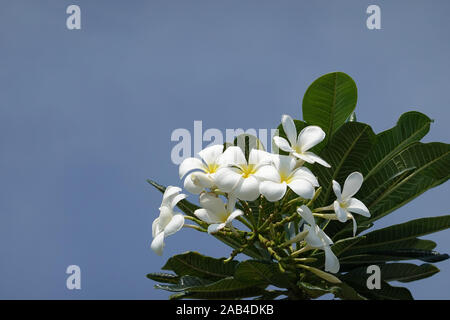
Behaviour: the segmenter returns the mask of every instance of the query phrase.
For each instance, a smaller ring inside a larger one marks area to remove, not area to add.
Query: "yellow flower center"
[[[247,178],[251,175],[255,173],[256,172],[255,168],[256,169],[255,165],[251,164],[247,164],[249,165],[241,165],[241,174],[243,178]]]
[[[296,145],[292,147],[296,153],[301,154],[302,154],[302,150],[301,150],[300,146]]]
[[[289,184],[292,180],[292,176],[285,172],[281,171],[282,172],[279,172],[280,176],[280,180],[281,184],[282,182],[286,182],[286,184]]]
[[[207,168],[206,169],[207,172],[211,174],[216,172],[219,167],[219,165],[215,163],[211,163],[213,164],[208,164]]]

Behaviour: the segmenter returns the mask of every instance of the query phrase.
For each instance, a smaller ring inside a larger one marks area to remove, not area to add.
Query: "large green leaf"
[[[191,288],[193,288],[210,284],[212,282],[207,280],[196,277],[190,276],[182,276],[184,277],[180,277],[178,282],[174,284],[156,284],[155,287],[156,289],[160,289],[173,292],[183,292]]]
[[[435,251],[409,249],[411,250],[395,250],[372,252],[357,254],[350,253],[346,256],[340,258],[341,265],[352,265],[352,266],[373,264],[384,263],[393,261],[408,260],[419,260],[427,262],[437,262],[445,260],[449,258],[448,254],[441,254]]]
[[[235,279],[244,282],[249,282],[255,284],[271,284],[283,288],[289,288],[295,280],[295,274],[290,276],[286,273],[281,273],[277,264],[270,262],[262,261],[248,260],[240,263],[238,266],[234,275]]]
[[[371,176],[366,180],[358,194],[357,198],[364,202],[371,212],[371,219],[362,219],[366,222],[372,222],[386,215],[410,201],[429,189],[447,181],[450,175],[450,145],[442,143],[414,143],[388,161]]]
[[[386,243],[380,243],[370,248],[370,253],[376,253],[385,251],[390,250],[409,250],[413,249],[418,250],[432,250],[436,247],[436,243],[430,240],[419,239],[417,238],[413,238],[411,239],[403,240],[394,242]],[[346,251],[347,255],[352,254],[363,254],[368,252],[368,249],[364,247],[360,248],[356,247],[351,247]]]
[[[180,277],[176,275],[165,273],[150,273],[145,276],[150,279],[159,282],[175,284],[179,282]]]
[[[381,289],[368,289],[367,284],[367,280],[370,275],[366,273],[363,275],[361,271],[366,269],[357,269],[356,271],[352,271],[340,277],[343,282],[349,285],[353,288],[360,294],[367,298],[377,300],[412,300],[413,298],[410,292],[407,288],[401,287],[397,287],[389,285],[387,281],[381,280]]]
[[[186,297],[200,299],[237,299],[257,296],[263,294],[265,289],[266,285],[257,285],[239,281],[231,277],[229,277],[206,285],[188,288]]]
[[[173,256],[166,262],[162,269],[165,270],[171,270],[180,276],[188,275],[210,280],[216,280],[228,277],[233,275],[238,262],[232,261],[225,263],[223,259],[217,259],[210,257],[204,256],[196,252],[186,252],[186,253]]]
[[[302,102],[303,118],[308,124],[318,125],[325,131],[326,135],[325,141],[331,138],[334,133],[343,125],[355,109],[357,101],[357,88],[355,83],[351,77],[344,73],[340,72],[334,72],[322,76],[315,80],[306,91]]]
[[[336,295],[334,296],[343,300],[365,300],[365,298],[356,292],[352,287],[345,283],[335,284],[331,284],[326,281],[314,284],[300,281],[298,284],[300,288],[308,294],[308,296],[315,299],[326,294],[330,293]]]
[[[332,168],[327,168],[315,163],[312,170],[318,175],[319,183],[323,189],[317,201],[320,205],[329,205],[335,198],[332,189],[332,180],[335,180],[342,184],[350,173],[357,171],[360,167],[362,162],[371,148],[375,138],[373,131],[367,124],[355,122],[348,122],[342,125],[333,137],[329,144],[321,151],[320,156],[330,164]]]
[[[431,264],[423,264],[419,266],[414,264],[408,263],[392,263],[381,266],[381,275],[383,280],[387,281],[391,281],[410,282],[426,278],[432,276],[440,271],[438,268]]]
[[[362,166],[362,172],[366,180],[386,163],[401,151],[414,142],[418,142],[428,133],[432,120],[422,113],[413,111],[402,114],[398,121],[396,126],[377,135],[375,145],[369,153]]]
[[[371,248],[376,248],[380,246],[416,238],[425,235],[450,228],[450,215],[445,215],[447,216],[432,217],[417,219],[403,223],[394,225],[367,233],[364,239],[356,244],[352,249],[359,249],[363,248],[368,251]]]

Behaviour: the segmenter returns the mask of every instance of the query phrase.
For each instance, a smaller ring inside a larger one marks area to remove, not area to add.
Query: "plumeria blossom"
[[[338,273],[340,266],[339,261],[333,252],[330,247],[334,243],[325,233],[315,222],[314,216],[310,209],[307,206],[303,205],[296,210],[306,222],[307,224],[304,225],[304,231],[308,231],[304,239],[308,245],[303,249],[306,250],[312,248],[320,249],[324,250],[325,254],[325,271],[333,273]]]
[[[349,175],[345,181],[343,189],[341,193],[341,187],[338,182],[333,180],[333,189],[335,194],[337,198],[333,203],[333,207],[338,220],[344,223],[348,219],[353,219],[353,235],[356,235],[357,226],[356,222],[351,212],[367,217],[370,217],[370,213],[367,207],[359,200],[353,197],[359,190],[363,182],[363,175],[358,172],[354,172]]]
[[[194,171],[186,176],[184,183],[184,188],[194,194],[198,194],[206,188],[214,188],[214,178],[217,171],[220,168],[219,159],[223,152],[223,145],[214,145],[204,149],[198,153],[202,160],[195,158],[187,158],[180,164],[179,171],[180,180],[190,171]]]
[[[259,186],[260,182],[257,177],[257,173],[262,167],[271,163],[271,155],[264,151],[256,149],[251,149],[249,156],[249,160],[247,161],[241,148],[234,146],[230,146],[223,153],[220,160],[223,165],[217,172],[215,177],[215,181],[220,190],[224,192],[232,193],[239,199],[247,201],[254,201],[260,195]]]
[[[226,204],[216,195],[212,193],[202,193],[200,196],[200,204],[203,208],[195,210],[194,214],[200,219],[205,222],[209,224],[208,229],[208,233],[213,233],[217,232],[227,226],[231,226],[232,221],[239,216],[240,216],[244,213],[240,209],[235,210],[234,208],[236,201],[236,197],[229,197],[228,203]]]
[[[184,216],[180,213],[174,212],[174,208],[178,202],[187,197],[185,194],[180,194],[181,190],[180,187],[168,186],[163,195],[163,199],[159,209],[160,213],[159,217],[155,219],[152,225],[152,234],[154,239],[151,244],[151,249],[159,255],[162,255],[164,246],[164,239],[168,236],[174,234],[182,228],[184,224]]]
[[[277,201],[284,197],[288,187],[299,196],[305,199],[311,199],[315,192],[315,187],[319,186],[317,179],[310,170],[305,167],[296,168],[297,162],[293,157],[281,155],[273,155],[272,160],[272,165],[263,166],[259,171],[258,169],[257,177],[262,181],[260,184],[260,193],[265,196],[268,201]]]
[[[330,167],[330,165],[324,160],[312,152],[308,151],[310,149],[321,142],[322,142],[325,137],[325,133],[319,126],[308,126],[301,130],[297,137],[297,132],[295,124],[292,118],[288,115],[283,115],[281,120],[283,129],[286,134],[288,141],[282,137],[276,135],[273,139],[274,143],[282,150],[289,153],[296,158],[312,164],[316,162],[326,167]]]

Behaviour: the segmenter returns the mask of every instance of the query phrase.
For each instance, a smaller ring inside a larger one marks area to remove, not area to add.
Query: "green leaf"
[[[342,125],[333,137],[330,142],[319,155],[332,166],[329,169],[318,164],[313,165],[313,171],[317,174],[319,182],[323,189],[319,197],[315,202],[323,206],[329,205],[329,202],[335,200],[332,190],[332,180],[335,180],[342,184],[350,173],[357,171],[372,146],[375,136],[370,126],[366,124],[355,122],[348,122]]]
[[[383,280],[387,281],[391,281],[410,282],[426,278],[432,276],[440,271],[438,268],[431,264],[423,264],[419,266],[414,264],[408,263],[392,263],[381,266],[381,275]]]
[[[346,256],[340,258],[340,263],[343,265],[348,264],[355,266],[360,265],[364,265],[380,263],[384,263],[393,261],[406,260],[421,260],[427,262],[439,262],[445,260],[449,258],[448,254],[441,254],[435,251],[421,250],[410,249],[408,250],[396,250],[386,251],[370,252],[358,254],[350,254]]]
[[[180,277],[176,275],[167,273],[150,273],[145,276],[150,279],[159,282],[175,284],[179,282]]]
[[[450,215],[442,216],[417,219],[403,223],[394,225],[365,234],[365,239],[356,244],[353,248],[356,249],[364,248],[366,251],[370,248],[378,247],[381,245],[385,245],[418,237],[446,229],[450,227]]]
[[[396,126],[377,135],[375,144],[365,160],[362,167],[362,172],[366,180],[387,162],[404,149],[411,144],[419,141],[428,133],[432,120],[422,113],[413,111],[402,114],[398,121]]]
[[[357,88],[355,83],[351,77],[344,73],[340,72],[334,72],[322,76],[315,80],[306,91],[304,96],[302,105],[303,113],[303,119],[309,124],[318,125],[325,131],[326,135],[325,141],[331,138],[336,131],[343,125],[355,109],[357,100]]]
[[[432,250],[436,247],[436,243],[430,240],[426,240],[415,238],[411,238],[413,239],[409,239],[386,244],[382,243],[371,247],[369,252],[367,248],[358,248],[356,245],[356,248],[351,248],[345,253],[348,255],[369,253],[376,254],[383,251],[392,250],[409,250],[413,249],[418,250],[428,250],[428,251]]]
[[[188,275],[210,280],[215,280],[228,277],[233,275],[238,262],[232,261],[224,264],[224,259],[217,259],[205,256],[193,251],[182,254],[176,255],[170,258],[163,267],[164,270],[171,270],[180,276]]]
[[[315,299],[321,296],[329,293],[334,294],[334,296],[343,300],[365,300],[365,298],[356,292],[352,287],[347,284],[343,282],[336,284],[331,284],[324,281],[313,284],[306,282],[302,281],[298,283],[300,288],[308,294],[308,296]]]
[[[237,280],[232,277],[230,277],[202,286],[188,288],[187,293],[188,297],[200,299],[235,299],[258,296],[263,294],[266,286],[260,286],[252,284],[242,282]]]
[[[189,276],[184,276],[179,278],[179,281],[175,284],[159,284],[155,285],[155,289],[160,289],[172,292],[183,292],[191,288],[193,288],[210,284],[212,282],[197,277]]]
[[[367,298],[377,300],[414,300],[410,292],[407,288],[401,287],[397,287],[389,285],[388,282],[381,280],[381,289],[368,289],[366,283],[367,279],[370,275],[366,274],[361,277],[361,270],[356,271],[358,272],[353,273],[353,271],[341,276],[341,280],[345,283],[349,285],[354,289],[360,294]]]
[[[386,215],[407,203],[429,189],[447,181],[450,175],[450,145],[442,143],[431,143],[425,144],[419,143],[415,143],[388,161],[369,178],[364,183],[358,194],[357,198],[364,202],[371,212],[371,218],[363,220],[367,222],[372,222]],[[387,185],[385,181],[391,181]],[[374,194],[373,189],[378,191]],[[393,180],[390,178],[397,177]]]
[[[247,282],[255,284],[271,284],[281,288],[289,288],[292,284],[295,279],[295,274],[290,277],[285,273],[281,273],[277,264],[275,263],[263,261],[248,260],[240,263],[238,266],[234,275],[235,279],[243,282]]]

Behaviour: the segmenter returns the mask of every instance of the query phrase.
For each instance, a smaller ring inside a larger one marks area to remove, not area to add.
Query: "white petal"
[[[285,139],[281,137],[277,136],[274,136],[273,139],[274,144],[280,149],[286,152],[292,152],[294,151],[289,144],[289,142]]]
[[[318,235],[322,240],[324,244],[324,245],[328,246],[333,244],[333,242],[329,236],[321,229],[318,227],[317,226],[317,231]]]
[[[338,259],[329,246],[327,246],[324,248],[325,254],[325,271],[333,273],[337,273],[339,271],[340,267],[339,261]]]
[[[204,188],[198,185],[195,185],[192,179],[192,173],[187,176],[186,177],[184,183],[184,188],[189,192],[193,194],[199,194]]]
[[[253,149],[250,151],[248,164],[258,165],[258,166],[270,164],[272,163],[272,155],[264,150]]]
[[[302,153],[292,152],[292,155],[296,158],[312,164],[315,162],[313,159],[304,153]]]
[[[334,209],[337,217],[340,222],[346,222],[347,220],[347,210],[346,210],[339,205],[341,204],[337,201],[334,201],[333,206],[334,204]]]
[[[265,196],[266,199],[271,202],[277,201],[279,200],[285,195],[287,186],[285,182],[281,183],[278,183],[270,181],[264,181],[260,183],[260,193]]]
[[[237,197],[238,199],[246,201],[254,201],[259,195],[259,181],[252,175],[247,178],[243,178],[234,190],[233,192]]]
[[[279,172],[282,172],[288,175],[293,171],[297,163],[297,161],[294,157],[290,156],[280,155],[278,155],[273,157],[274,166],[276,167]]]
[[[210,188],[214,186],[214,181],[210,176],[209,174],[206,174],[202,172],[193,172],[191,175],[191,179],[194,184],[203,188]]]
[[[347,202],[347,210],[351,212],[359,214],[366,217],[370,217],[370,213],[368,209],[364,204],[364,203],[359,200],[355,198],[350,198]]]
[[[187,197],[187,195],[185,194],[179,194],[173,198],[170,206],[172,210],[177,204],[179,203],[177,202],[179,202]]]
[[[221,190],[225,192],[231,192],[239,183],[242,179],[241,174],[239,174],[237,169],[233,168],[226,167],[219,169],[215,175],[215,183],[219,188]]]
[[[168,207],[164,206],[160,208],[159,223],[159,227],[160,227],[162,231],[171,220],[173,216],[173,211]]]
[[[235,203],[236,205],[237,200],[236,196],[234,194],[230,193],[228,196],[228,200],[226,205],[227,209],[227,212],[231,212],[234,211]]]
[[[322,142],[325,137],[325,133],[320,127],[316,126],[307,126],[299,133],[297,143],[299,145],[302,152],[305,152],[321,142]]]
[[[361,186],[363,182],[363,177],[361,173],[357,172],[352,172],[347,178],[344,184],[342,193],[342,197],[344,200],[348,199],[357,193]]]
[[[281,179],[279,173],[275,167],[270,165],[266,165],[259,168],[254,174],[254,176],[258,178],[261,181],[265,181],[280,182]]]
[[[215,221],[211,218],[209,213],[208,210],[202,208],[194,211],[194,215],[200,219],[201,220],[205,222],[210,224],[211,223],[215,223],[218,221]]]
[[[328,168],[332,166],[329,164],[324,160],[312,152],[305,152],[304,151],[303,156],[306,156],[309,160],[314,161],[309,163],[317,163]],[[308,160],[307,162],[309,162]]]
[[[159,225],[159,218],[157,218],[153,221],[152,226],[152,236],[153,238],[162,231],[160,230]]]
[[[215,195],[210,193],[204,193],[200,195],[200,197],[199,202],[202,207],[216,213],[220,213],[226,211],[225,207],[225,203],[222,200],[222,199]]]
[[[334,180],[332,182],[333,190],[336,196],[338,201],[341,202],[342,202],[341,188],[338,182]]]
[[[165,236],[168,236],[173,234],[180,230],[183,226],[184,222],[184,216],[181,214],[177,214],[175,215],[174,215],[170,222],[167,225],[164,230]]]
[[[229,146],[223,153],[219,158],[219,163],[222,165],[238,165],[247,164],[244,153],[242,152],[241,148],[240,148],[236,146]]]
[[[179,169],[179,175],[181,180],[189,171],[196,170],[200,170],[204,171],[205,167],[201,160],[197,158],[194,158],[190,157],[192,158],[187,158],[180,164]]]
[[[295,145],[297,142],[297,132],[295,124],[292,118],[288,115],[283,115],[281,121],[282,122],[282,126],[291,145]]]
[[[181,193],[181,188],[173,186],[168,186],[165,191],[163,195],[161,206],[165,206],[169,207],[170,206],[173,199],[180,191]]]
[[[225,227],[226,225],[225,223],[222,223],[218,224],[212,224],[208,226],[208,233],[210,234],[215,233],[219,231]]]
[[[220,145],[216,145],[210,146],[204,149],[198,153],[200,157],[204,160],[206,164],[213,164],[217,163],[220,156],[223,152],[223,146],[222,144]]]
[[[290,182],[288,185],[296,194],[305,199],[312,199],[314,195],[315,191],[313,186],[309,181],[302,179],[298,179]]]
[[[243,215],[243,212],[240,210],[236,210],[232,212],[227,219],[225,223],[228,225],[229,224],[236,218],[239,216]]]
[[[157,254],[161,256],[163,252],[164,246],[164,232],[161,232],[154,238],[151,244],[151,249]]]
[[[318,228],[318,226],[315,226],[315,228],[309,228],[309,230],[308,234],[305,239],[305,240],[307,243],[309,245],[314,248],[321,248],[325,245],[324,244],[322,240],[318,235],[316,230],[314,230]]]
[[[305,205],[303,205],[297,209],[297,211],[304,220],[313,228],[315,228],[316,225],[315,220],[313,214],[309,208]]]
[[[292,180],[303,179],[309,181],[314,187],[318,187],[319,185],[318,181],[317,179],[309,169],[305,167],[300,167],[293,172],[291,176],[292,178]]]

